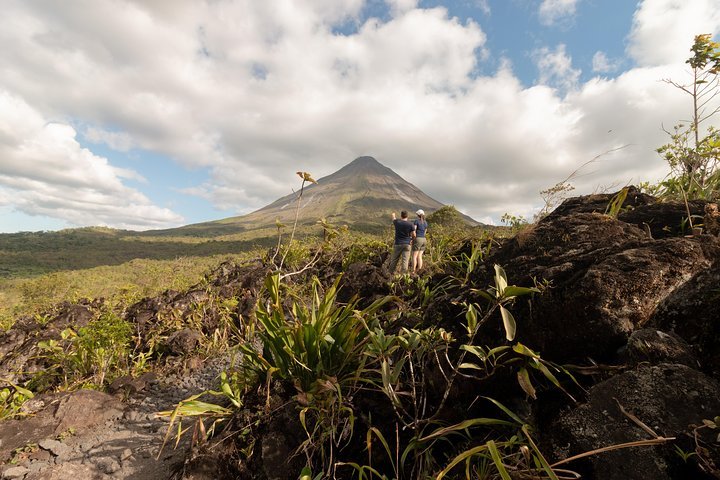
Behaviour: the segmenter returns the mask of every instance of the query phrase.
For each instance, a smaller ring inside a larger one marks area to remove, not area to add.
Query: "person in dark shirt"
[[[423,268],[423,254],[426,248],[426,233],[428,226],[428,224],[425,218],[425,214],[424,210],[420,209],[415,212],[418,217],[413,223],[415,230],[415,237],[412,243],[412,272],[414,273]]]
[[[400,260],[402,261],[401,266],[401,272],[405,274],[408,270],[411,249],[411,244],[415,234],[415,226],[408,219],[408,215],[407,211],[402,211],[399,221],[393,211],[392,218],[395,230],[395,236],[394,245],[389,267],[391,273],[394,273]]]

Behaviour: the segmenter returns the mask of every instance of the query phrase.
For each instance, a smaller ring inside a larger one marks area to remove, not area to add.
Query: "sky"
[[[664,178],[669,168],[654,150],[670,140],[664,130],[690,117],[691,98],[662,79],[690,82],[687,60],[695,34],[720,32],[720,0],[67,0],[4,0],[0,47],[0,232],[50,230],[97,225],[136,230],[167,228],[249,213],[300,187],[296,171],[309,171],[316,179],[332,173],[359,156],[370,155],[436,199],[486,223],[497,223],[505,212],[530,218],[544,205],[540,192],[570,177],[574,195],[617,190],[625,185]]]

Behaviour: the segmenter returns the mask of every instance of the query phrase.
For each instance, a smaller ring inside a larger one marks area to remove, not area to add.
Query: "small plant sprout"
[[[611,217],[616,219],[623,208],[623,204],[626,200],[629,189],[627,186],[619,191],[616,195],[612,197],[606,209],[605,214]]]
[[[301,188],[297,197],[297,200],[295,216],[289,242],[289,245],[292,245],[297,226],[302,197],[304,191],[304,187],[306,183],[310,183],[317,184],[317,181],[313,179],[310,173],[303,171],[297,171],[297,175],[302,179]],[[287,250],[281,259],[281,261],[278,270],[281,270],[284,263],[287,252]]]
[[[494,303],[499,307],[507,340],[512,341],[515,337],[517,327],[515,319],[505,305],[514,301],[517,297],[540,292],[540,290],[534,287],[520,287],[508,284],[507,276],[503,268],[499,265],[495,265],[495,278],[494,276],[495,286],[486,291],[478,290],[474,291],[489,301]]]

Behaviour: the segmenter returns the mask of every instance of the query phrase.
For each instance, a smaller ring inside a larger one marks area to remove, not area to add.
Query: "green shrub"
[[[383,252],[388,251],[388,243],[378,240],[367,240],[362,242],[358,242],[351,245],[343,256],[342,263],[343,269],[346,269],[351,264],[359,262],[370,262],[381,257]]]
[[[268,375],[296,382],[301,391],[311,395],[320,389],[318,382],[333,376],[339,382],[356,375],[363,360],[362,352],[368,339],[363,318],[372,315],[386,300],[379,301],[361,311],[354,310],[357,302],[353,301],[345,305],[337,305],[336,300],[339,278],[326,290],[324,297],[320,295],[321,284],[317,278],[313,279],[312,299],[309,307],[293,299],[289,311],[284,308],[279,274],[273,274],[266,279],[265,286],[269,298],[267,304],[259,303],[256,311],[257,321],[261,328],[257,334],[263,345],[262,354],[246,344],[239,346],[244,354],[244,363],[246,367],[263,375]]]
[[[61,332],[61,340],[42,341],[38,343],[38,348],[50,367],[36,376],[31,383],[37,391],[60,384],[65,389],[81,385],[101,388],[113,376],[119,376],[127,372],[130,366],[130,346],[132,338],[132,326],[110,310],[105,310],[99,317],[76,331],[69,327]]]
[[[26,400],[33,398],[33,394],[30,390],[8,382],[7,386],[0,387],[0,420],[14,416],[18,414],[22,406]]]

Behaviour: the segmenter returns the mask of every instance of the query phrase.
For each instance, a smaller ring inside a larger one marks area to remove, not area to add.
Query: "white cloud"
[[[545,25],[553,25],[559,20],[574,16],[576,12],[576,7],[579,0],[543,0],[538,10],[540,22]]]
[[[538,83],[545,85],[556,87],[562,90],[570,90],[576,88],[580,77],[581,71],[572,67],[572,59],[566,52],[566,46],[560,43],[553,52],[547,46],[533,51],[533,58],[539,70],[539,76]]]
[[[531,217],[538,207],[539,191],[555,184],[588,160],[601,155],[576,181],[577,193],[587,193],[601,186],[660,177],[665,167],[653,149],[666,141],[661,125],[670,126],[687,113],[684,97],[658,79],[682,75],[691,40],[682,40],[695,24],[716,33],[718,24],[702,23],[717,16],[717,1],[670,2],[666,0],[646,0],[639,5],[628,47],[640,65],[614,79],[596,78],[583,84],[564,45],[538,50],[533,58],[539,67],[538,85],[523,87],[506,62],[492,75],[476,75],[487,41],[480,25],[451,18],[445,8],[419,9],[414,1],[392,1],[396,15],[386,22],[370,19],[349,36],[336,33],[332,28],[359,17],[363,0],[248,0],[205,2],[145,1],[44,4],[6,0],[0,43],[14,47],[0,50],[0,84],[19,107],[0,109],[2,155],[0,203],[12,202],[23,211],[90,223],[146,227],[178,223],[178,217],[122,183],[123,178],[142,181],[140,173],[118,170],[101,157],[79,146],[70,125],[78,125],[86,138],[119,151],[143,150],[166,156],[183,166],[208,168],[211,178],[181,191],[210,200],[215,206],[244,213],[264,205],[297,187],[296,170],[312,171],[316,178],[331,173],[358,155],[372,155],[439,200],[452,203],[476,218],[498,218],[507,211]],[[575,13],[577,2],[544,1],[542,13],[554,22]],[[598,56],[595,71],[614,65],[611,60]],[[657,18],[672,3],[673,22]],[[666,47],[665,37],[684,45]]]
[[[633,26],[629,37],[628,52],[639,65],[648,66],[662,65],[671,63],[684,62],[691,54],[690,49],[695,35],[705,33],[717,33],[720,29],[720,0],[645,0],[639,4],[633,19]]]
[[[390,8],[393,16],[398,16],[408,12],[416,8],[419,0],[386,0],[386,2]]]
[[[475,6],[481,10],[486,15],[490,15],[491,13],[491,9],[489,4],[489,0],[475,0]]]
[[[84,135],[90,142],[100,144],[105,144],[115,151],[123,152],[127,152],[136,147],[135,142],[132,136],[125,132],[111,132],[95,126],[90,126],[85,130]]]
[[[601,51],[597,51],[593,56],[592,61],[592,68],[593,72],[602,73],[612,73],[617,71],[620,66],[620,61],[614,60],[609,59],[605,53]]]
[[[142,180],[142,176],[133,171],[110,166],[105,158],[99,157],[80,147],[75,138],[77,132],[70,126],[62,123],[48,122],[25,102],[0,89],[0,156],[3,160],[0,166],[0,197],[2,203],[26,214],[60,218],[75,226],[94,225],[110,225],[121,228],[147,229],[180,224],[183,219],[169,210],[155,206],[141,193],[122,184],[120,177]]]

